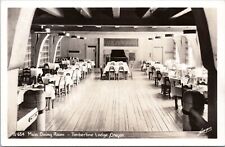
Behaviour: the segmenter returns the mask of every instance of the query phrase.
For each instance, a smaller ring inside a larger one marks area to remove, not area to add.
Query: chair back
[[[202,81],[201,82],[199,81],[196,83],[199,85],[207,85],[206,82]]]
[[[187,85],[182,84],[182,98],[184,94],[186,91],[187,91],[192,89],[192,85],[189,86]]]
[[[161,80],[162,76],[161,72],[159,71],[157,71],[156,74],[158,80]]]
[[[119,65],[123,65],[123,62],[119,62]]]
[[[22,79],[22,83],[24,83],[28,85],[32,84],[31,74],[31,70],[27,68],[23,69]]]
[[[151,68],[152,73],[153,72],[155,71],[155,67],[153,65]]]
[[[185,77],[190,79],[190,75],[185,75]]]
[[[164,77],[164,84],[168,86],[172,85],[171,84],[169,78],[170,77]]]
[[[45,69],[50,69],[49,64],[47,63],[45,63],[43,67]]]
[[[46,78],[41,79],[43,80],[43,84],[47,85],[48,83],[49,85],[49,80],[50,79]]]
[[[115,65],[115,62],[113,61],[109,64],[111,65]]]
[[[122,66],[119,67],[119,72],[124,72],[124,67]]]
[[[44,68],[42,69],[43,73],[43,76],[45,76],[45,74],[50,73],[50,69]]]
[[[109,68],[109,72],[115,72],[115,70],[114,66],[110,66]]]
[[[37,82],[41,84],[43,83],[43,81],[40,73],[37,78]]]
[[[27,68],[23,69],[23,77],[31,77],[31,70]]]

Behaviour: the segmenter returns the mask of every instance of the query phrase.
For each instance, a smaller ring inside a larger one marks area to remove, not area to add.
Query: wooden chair
[[[155,86],[159,87],[158,86],[160,79],[161,81],[162,75],[160,71],[156,71],[155,84]]]
[[[118,72],[118,80],[123,79],[125,78],[125,74],[124,67],[122,66],[120,66]]]
[[[170,96],[171,90],[171,84],[169,78],[170,77],[164,77],[163,80],[163,84],[161,86],[161,93],[164,95],[168,94],[170,99],[172,97]]]
[[[65,85],[65,77],[64,76],[60,76],[59,80],[56,81],[55,86],[56,94],[60,96],[63,94],[67,95],[66,94]]]
[[[200,85],[207,85],[206,82],[203,81],[199,82],[201,81],[197,81],[197,84]]]
[[[192,85],[188,86],[189,85],[183,85],[183,83],[181,89],[182,93],[181,91],[182,95],[180,96],[176,96],[175,99],[175,108],[177,111],[178,107],[178,98],[182,99],[181,100],[181,104],[183,107],[183,97],[185,92],[192,89]]]
[[[111,77],[113,77],[115,81],[115,73],[116,75],[114,66],[110,66],[109,69],[109,79],[110,81]]]
[[[33,84],[32,83],[31,74],[31,70],[29,68],[25,68],[24,70],[23,68],[22,79],[22,83],[29,85]]]

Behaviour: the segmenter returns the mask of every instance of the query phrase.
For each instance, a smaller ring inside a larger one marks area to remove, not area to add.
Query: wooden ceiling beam
[[[64,16],[63,12],[59,9],[53,8],[39,8],[42,10],[54,16],[59,17],[64,17]]]
[[[113,17],[115,18],[119,18],[120,16],[120,8],[112,8]]]
[[[158,8],[149,8],[146,12],[142,17],[143,18],[147,18],[151,16],[157,9]]]
[[[78,12],[86,18],[92,18],[91,12],[90,12],[89,8],[75,8]]]

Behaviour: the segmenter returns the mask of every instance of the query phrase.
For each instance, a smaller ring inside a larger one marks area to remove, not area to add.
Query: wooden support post
[[[215,67],[213,55],[213,50],[210,38],[209,30],[207,21],[204,10],[203,8],[193,8],[192,10],[193,16],[194,16],[197,28],[199,40],[201,52],[202,60],[204,66],[208,71],[208,121],[211,126],[212,126],[212,130],[209,135],[210,138],[217,138],[217,71]]]

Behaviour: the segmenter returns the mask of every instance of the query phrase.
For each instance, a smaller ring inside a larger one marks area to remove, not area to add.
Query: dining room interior
[[[217,138],[217,18],[216,8],[164,7],[82,7],[58,7],[56,8],[8,8],[8,31],[8,60],[7,65],[8,95],[7,99],[8,103],[8,137],[13,138],[14,133],[20,131],[67,131],[90,132],[122,132],[126,138]]]

